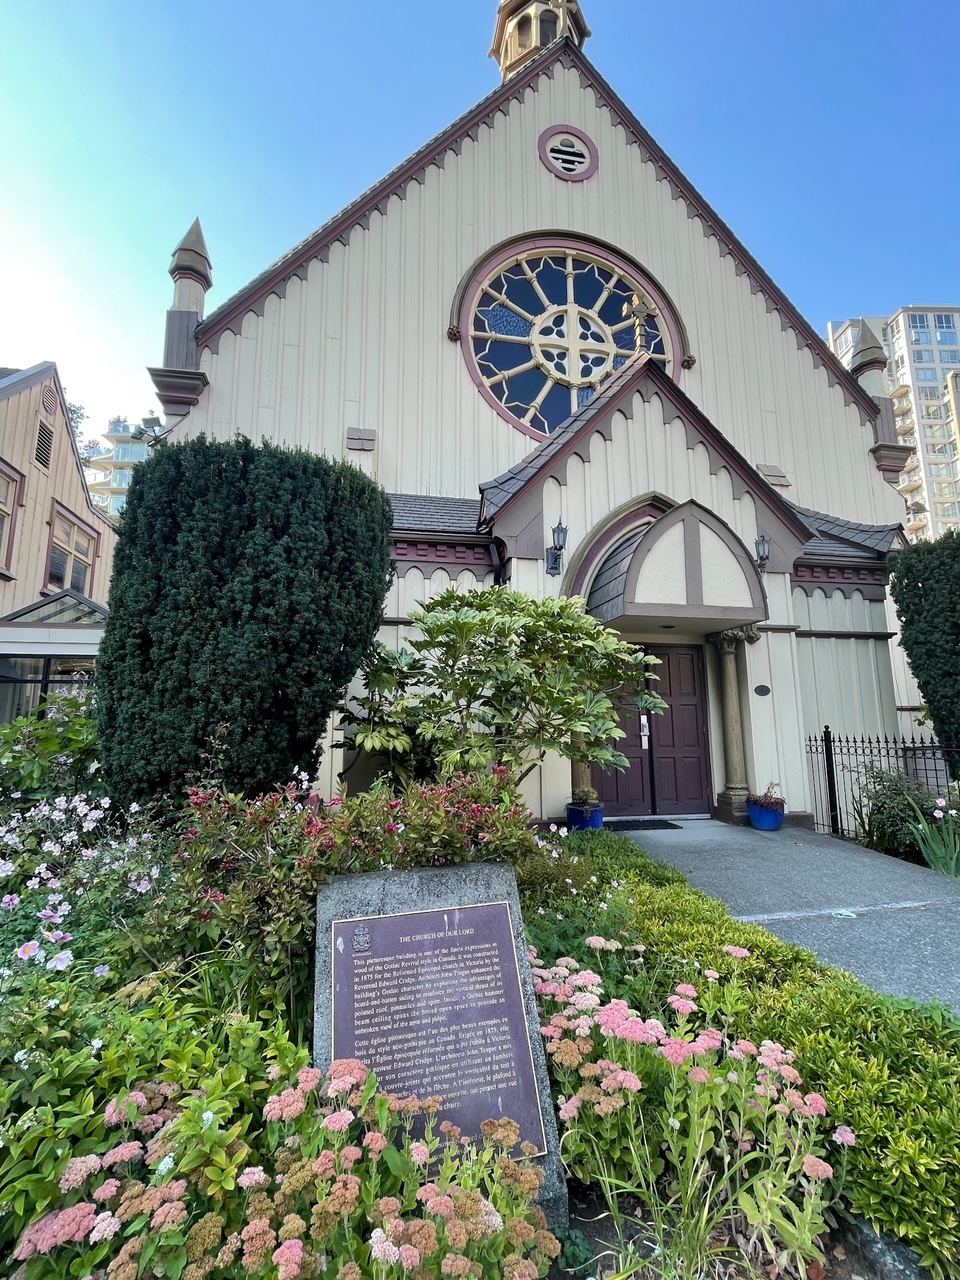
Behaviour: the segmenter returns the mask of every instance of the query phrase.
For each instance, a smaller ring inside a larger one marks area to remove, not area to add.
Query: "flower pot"
[[[747,809],[750,822],[755,829],[765,831],[779,831],[783,825],[785,814],[783,809],[773,809],[747,801]]]
[[[568,804],[566,808],[568,828],[572,830],[594,830],[603,828],[604,809],[602,805],[586,806],[580,806]]]

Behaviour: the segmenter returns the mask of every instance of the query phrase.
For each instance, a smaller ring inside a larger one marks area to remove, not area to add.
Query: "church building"
[[[842,733],[896,734],[905,668],[888,593],[887,555],[903,542],[897,481],[904,459],[878,361],[868,351],[847,370],[582,52],[590,31],[578,0],[499,0],[493,46],[503,82],[493,93],[216,310],[204,314],[212,264],[198,221],[175,250],[163,367],[150,370],[174,440],[202,433],[219,440],[239,434],[351,459],[392,496],[394,577],[380,637],[389,645],[403,641],[414,605],[447,588],[503,585],[535,595],[582,595],[591,614],[659,656],[663,716],[625,718],[630,770],[595,779],[609,816],[710,814],[742,821],[746,794],[777,782],[787,799],[788,821],[812,821],[805,739],[827,723]],[[554,757],[528,782],[530,807],[547,818],[560,814],[570,791],[570,765]],[[335,790],[338,759],[326,752],[325,787]]]

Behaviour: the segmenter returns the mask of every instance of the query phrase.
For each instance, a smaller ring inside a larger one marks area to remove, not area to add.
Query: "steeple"
[[[569,37],[580,47],[591,34],[583,15],[578,0],[500,0],[497,17],[497,22],[491,56],[498,60],[504,81],[508,79],[546,48],[564,37]]]
[[[202,319],[206,293],[212,285],[212,265],[198,217],[174,250],[169,272],[174,282],[173,306],[167,311],[163,363],[162,367],[148,369],[170,427],[197,404],[208,381],[206,374],[199,370],[199,353],[195,338],[196,328]]]
[[[205,292],[212,286],[212,267],[199,218],[196,218],[174,251],[169,271],[175,283],[173,311],[194,311],[202,318]]]

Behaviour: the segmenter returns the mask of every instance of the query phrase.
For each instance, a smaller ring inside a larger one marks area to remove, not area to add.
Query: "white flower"
[[[67,969],[73,961],[73,953],[69,950],[64,950],[55,954],[46,964],[46,968],[52,970],[61,972]]]
[[[4,860],[0,860],[0,878],[4,878],[12,874],[15,869],[15,864],[12,862]]]
[[[88,775],[92,775],[96,773],[99,769],[100,765],[98,761],[92,761],[88,767],[87,770]]]
[[[668,1117],[668,1123],[669,1127],[675,1131],[677,1131],[681,1128],[680,1123],[675,1117]]]
[[[202,1131],[208,1130],[214,1122],[215,1117],[213,1111],[207,1110],[202,1113],[201,1120],[201,1125]]]
[[[140,811],[140,805],[135,801],[130,804],[128,811],[129,813],[134,814]]]
[[[55,1009],[59,1007],[61,1003],[59,999],[51,999],[47,1001],[47,1009]]]
[[[98,1052],[103,1046],[104,1042],[99,1038],[94,1038],[91,1042],[91,1048],[94,1053]]]
[[[13,1061],[19,1065],[23,1065],[27,1061],[28,1053],[26,1050],[18,1050],[13,1056]]]
[[[161,1160],[156,1169],[156,1174],[160,1176],[164,1176],[171,1172],[174,1166],[174,1159],[173,1155],[169,1154]]]

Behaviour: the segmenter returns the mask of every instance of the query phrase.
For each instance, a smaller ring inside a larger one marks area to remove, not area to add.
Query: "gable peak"
[[[500,0],[493,44],[490,55],[498,60],[504,81],[509,79],[546,48],[565,38],[570,38],[579,48],[591,34],[585,20],[578,0]]]

